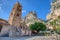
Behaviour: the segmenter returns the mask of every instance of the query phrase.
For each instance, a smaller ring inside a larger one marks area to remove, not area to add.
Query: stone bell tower
[[[13,9],[12,10],[11,14],[8,21],[10,24],[10,25],[18,27],[20,27],[20,23],[22,12],[22,6],[18,3],[20,2],[16,2],[16,4],[15,4]]]

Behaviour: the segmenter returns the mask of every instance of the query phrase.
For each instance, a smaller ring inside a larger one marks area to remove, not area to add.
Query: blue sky
[[[0,0],[0,18],[2,18],[6,20],[8,20],[8,19],[13,7],[15,6],[13,5],[17,2],[21,2],[20,3],[22,6],[22,17],[25,17],[29,12],[30,11],[36,11],[38,18],[41,18],[42,20],[46,20],[46,16],[50,11],[50,4],[51,0]]]

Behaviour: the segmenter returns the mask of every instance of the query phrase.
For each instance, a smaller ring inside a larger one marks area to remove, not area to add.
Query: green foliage
[[[58,16],[58,19],[60,19],[60,16]]]
[[[55,31],[58,32],[60,32],[60,26],[57,26]]]
[[[46,29],[46,25],[44,25],[44,24],[39,22],[35,22],[35,23],[30,25],[30,30],[34,31],[35,29],[37,32],[41,31],[45,31]]]
[[[52,21],[49,23],[53,26],[57,25],[56,24],[56,20]]]

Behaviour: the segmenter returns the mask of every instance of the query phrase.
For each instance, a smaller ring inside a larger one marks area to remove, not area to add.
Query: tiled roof
[[[4,20],[5,19],[0,18],[0,24],[9,24],[8,21]]]

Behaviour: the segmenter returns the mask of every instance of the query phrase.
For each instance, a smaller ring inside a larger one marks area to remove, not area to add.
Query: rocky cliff
[[[47,15],[46,19],[47,17],[47,20],[55,20],[60,14],[60,0],[53,0],[51,3],[51,12]]]
[[[60,0],[52,0],[51,5],[51,11],[46,17],[47,21],[48,19],[47,26],[48,27],[50,28],[53,29],[53,25],[57,26],[58,24],[60,27],[60,20],[59,22],[60,18]],[[50,24],[55,23],[52,25]]]
[[[37,13],[34,11],[30,11],[25,17],[23,20],[28,27],[29,25],[34,23],[35,22],[40,22],[44,23],[44,21],[38,18],[37,17]]]

